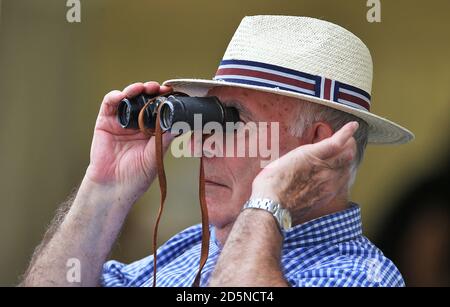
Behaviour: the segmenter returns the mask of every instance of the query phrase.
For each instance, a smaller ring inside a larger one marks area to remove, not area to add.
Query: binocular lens
[[[195,128],[203,128],[206,123],[211,122],[217,122],[225,127],[226,122],[231,122],[235,123],[239,121],[239,116],[238,111],[234,108],[224,106],[217,97],[192,97],[181,95],[172,95],[168,97],[163,96],[159,97],[144,110],[144,123],[146,128],[155,129],[157,111],[159,106],[160,118],[159,124],[163,131],[170,130],[175,123],[179,122],[183,122],[188,124],[191,130]],[[146,103],[152,96],[142,94],[131,99],[124,99],[119,103],[117,111],[117,117],[120,124],[123,128],[135,129],[139,129],[139,125],[138,120],[139,114]],[[201,125],[195,124],[195,115],[201,115]]]
[[[122,128],[139,129],[138,119],[140,111],[144,106],[147,101],[154,97],[154,96],[143,94],[130,99],[123,99],[119,104],[117,110],[117,118]],[[150,128],[154,128],[154,123],[156,120],[156,115],[152,122],[154,107],[150,106],[146,110],[144,119],[146,127]]]
[[[174,110],[173,106],[171,102],[167,100],[166,102],[161,105],[160,112],[160,123],[162,130],[167,130],[171,128],[172,127],[174,114],[173,115]]]
[[[130,126],[130,122],[131,110],[132,106],[129,100],[127,99],[120,101],[118,108],[118,119],[120,124],[123,128],[127,128]]]
[[[172,128],[175,123],[180,122],[187,123],[191,130],[197,129],[201,129],[209,122],[216,122],[224,126],[229,122],[235,123],[239,121],[239,115],[237,109],[230,107],[225,107],[218,98],[213,96],[209,97],[189,97],[169,96],[162,104],[160,108],[160,123],[162,130],[168,130]],[[201,117],[201,122],[196,122],[196,114],[198,117],[198,121]]]

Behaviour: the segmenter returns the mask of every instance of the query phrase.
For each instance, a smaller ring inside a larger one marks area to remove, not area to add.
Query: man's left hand
[[[353,135],[358,128],[358,122],[352,122],[347,124],[330,137],[314,144],[303,145],[289,152],[280,158],[272,162],[263,169],[253,181],[251,198],[268,198],[278,202],[291,213],[294,226],[312,207],[328,203],[338,197],[347,197],[353,162],[356,152],[356,142]]]

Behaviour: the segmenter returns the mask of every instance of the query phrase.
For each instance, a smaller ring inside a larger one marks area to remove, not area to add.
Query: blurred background
[[[91,137],[99,105],[105,93],[113,89],[121,89],[134,81],[163,80],[178,77],[211,78],[235,29],[244,15],[275,14],[310,16],[337,23],[359,36],[371,50],[374,62],[373,111],[405,126],[415,133],[416,141],[400,146],[369,146],[351,197],[362,206],[364,228],[367,236],[376,242],[399,267],[409,285],[450,285],[449,275],[449,215],[448,187],[450,83],[450,2],[446,0],[419,1],[399,0],[381,0],[381,23],[368,23],[366,0],[297,0],[157,1],[81,0],[81,23],[68,23],[66,19],[66,0],[2,0],[0,6],[0,285],[9,286],[16,285],[20,276],[25,270],[34,248],[40,241],[57,208],[80,182],[88,165]],[[175,159],[168,155],[166,160],[169,189],[167,203],[160,232],[160,243],[184,228],[200,221],[197,196],[198,161],[193,159]],[[159,200],[159,190],[154,185],[133,208],[111,257],[124,262],[139,259],[151,253],[151,238],[154,219]]]

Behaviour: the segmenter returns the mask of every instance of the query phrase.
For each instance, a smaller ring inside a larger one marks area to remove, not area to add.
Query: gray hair
[[[359,129],[355,132],[354,137],[356,141],[357,151],[352,168],[352,177],[349,186],[353,184],[356,175],[356,171],[360,164],[363,158],[365,149],[368,141],[368,134],[369,126],[365,121],[351,114],[347,113],[315,103],[311,103],[306,101],[299,101],[298,107],[293,113],[294,118],[293,119],[294,124],[290,126],[290,131],[293,136],[300,137],[302,136],[306,129],[316,122],[322,121],[326,122],[330,125],[334,132],[338,131],[342,127],[347,123],[353,121],[357,121],[359,124]]]

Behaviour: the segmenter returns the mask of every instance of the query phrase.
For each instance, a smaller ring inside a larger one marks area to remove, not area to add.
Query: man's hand
[[[310,144],[298,147],[270,164],[254,178],[252,189],[252,198],[268,198],[278,202],[290,211],[294,225],[304,213],[314,206],[325,204],[337,197],[347,197],[351,173],[351,169],[356,152],[356,142],[352,136],[358,127],[358,122],[352,122],[347,124],[332,136],[315,144]]]
[[[155,82],[132,84],[122,91],[112,91],[104,97],[96,123],[91,151],[91,161],[77,194],[67,213],[61,216],[57,216],[47,232],[41,244],[36,250],[32,260],[22,282],[26,286],[94,286],[99,284],[103,264],[123,224],[125,218],[134,202],[145,192],[155,177],[156,173],[155,151],[153,138],[149,138],[139,131],[121,128],[116,118],[116,111],[118,103],[125,97],[130,98],[142,93],[153,94],[160,94],[169,92],[171,88],[161,87]],[[79,281],[67,280],[67,262],[71,259],[79,260],[81,277]],[[167,133],[164,140],[164,149],[167,149],[172,137]]]
[[[278,202],[291,212],[294,224],[300,219],[304,211],[312,207],[324,204],[341,195],[347,195],[350,172],[352,163],[356,150],[355,140],[352,136],[359,126],[354,122],[346,125],[332,136],[315,144],[300,146],[267,166],[253,181],[252,198],[269,198]],[[240,214],[235,222],[222,251],[211,279],[210,286],[288,286],[280,267],[280,262],[283,239],[272,215],[262,210],[254,209],[246,209]]]
[[[148,82],[146,83],[136,83],[129,86],[122,91],[113,91],[109,93],[104,97],[96,123],[91,150],[90,163],[86,175],[87,178],[99,184],[108,184],[119,185],[123,187],[130,187],[139,195],[146,191],[156,176],[155,149],[153,137],[149,138],[138,130],[124,129],[119,125],[116,116],[116,110],[120,101],[126,97],[131,98],[139,94],[144,93],[151,95],[158,95],[172,91],[169,87],[161,86],[155,82]],[[172,138],[171,133],[166,133],[163,137],[164,152],[166,151]]]

